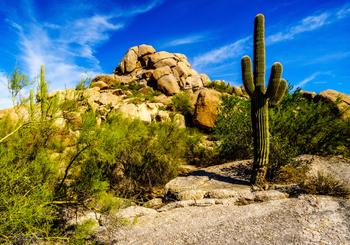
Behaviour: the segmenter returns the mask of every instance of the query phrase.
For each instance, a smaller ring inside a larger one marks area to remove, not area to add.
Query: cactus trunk
[[[258,99],[252,100],[251,109],[251,116],[253,132],[254,148],[254,156],[253,171],[251,177],[251,183],[258,185],[262,185],[265,179],[268,164],[269,156],[269,135],[268,112],[268,104],[266,100],[263,96],[257,96]]]
[[[247,55],[242,58],[242,76],[244,85],[247,92],[251,99],[251,116],[254,146],[254,158],[253,169],[251,177],[251,184],[260,186],[264,186],[269,159],[269,150],[270,146],[269,137],[268,108],[269,104],[276,104],[280,102],[286,90],[286,81],[281,78],[282,70],[282,66],[279,62],[273,64],[268,87],[266,91],[265,84],[265,62],[264,17],[262,14],[258,14],[255,19],[254,32],[254,73],[253,75],[251,60]]]

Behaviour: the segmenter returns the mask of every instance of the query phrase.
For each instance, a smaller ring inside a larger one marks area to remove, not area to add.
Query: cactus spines
[[[29,107],[31,119],[33,117],[35,108],[34,95],[34,90],[32,89],[30,89],[29,100]]]
[[[48,95],[48,91],[47,84],[45,80],[44,65],[41,66],[40,75],[40,82],[39,86],[41,106],[41,115],[42,119],[44,119],[46,118],[48,103],[47,99]]]
[[[265,60],[264,15],[259,14],[255,17],[254,30],[254,72],[253,74],[251,60],[248,56],[244,56],[241,61],[242,71],[242,77],[245,88],[251,99],[251,116],[254,145],[254,157],[253,170],[251,178],[251,184],[259,186],[264,186],[269,158],[269,151],[270,147],[269,136],[268,109],[269,104],[274,105],[278,104],[282,99],[285,93],[287,86],[286,80],[282,79],[282,71],[283,69],[281,63],[277,62],[273,64],[267,90],[265,86]]]

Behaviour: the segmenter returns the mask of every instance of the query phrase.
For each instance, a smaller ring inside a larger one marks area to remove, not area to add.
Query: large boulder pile
[[[312,92],[306,91],[300,91],[302,96],[310,101],[318,102],[321,101],[330,105],[334,107],[340,114],[340,118],[344,120],[350,119],[350,95],[334,90],[329,89],[327,90],[322,91],[319,93]]]
[[[338,110],[341,114],[341,119],[346,119],[350,118],[350,95],[345,94],[337,91],[335,90],[325,90],[316,95],[314,99],[316,101],[323,101],[327,103],[333,104]]]
[[[199,74],[194,70],[191,67],[186,56],[178,53],[171,53],[163,51],[157,52],[152,46],[143,44],[129,49],[119,64],[114,70],[113,75],[109,75],[96,77],[93,81],[93,86],[104,88],[107,86],[111,86],[115,83],[127,83],[136,82],[144,84],[154,88],[162,92],[167,95],[173,95],[178,93],[182,90],[190,90],[194,91],[199,89],[210,79],[204,74]]]

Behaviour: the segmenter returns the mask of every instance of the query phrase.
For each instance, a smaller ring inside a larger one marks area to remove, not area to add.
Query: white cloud
[[[302,33],[309,32],[321,28],[326,25],[333,23],[343,18],[350,16],[350,6],[344,6],[341,8],[335,9],[321,13],[317,15],[313,15],[306,17],[289,28],[285,31],[278,32],[274,34],[270,35],[266,37],[266,45],[269,45],[283,41],[288,40],[294,39],[298,35]],[[230,44],[220,47],[197,56],[193,58],[194,67],[198,67],[196,68],[207,66],[207,65],[221,63],[232,58],[236,58],[242,55],[246,48],[247,42],[251,39],[248,37],[246,38],[240,39]]]
[[[350,52],[337,52],[333,53],[330,53],[309,59],[309,61],[305,62],[305,59],[303,59],[304,64],[306,65],[317,64],[331,61],[340,60],[350,57]]]
[[[110,39],[112,33],[117,31],[124,27],[124,22],[137,15],[149,11],[160,4],[163,1],[155,0],[148,4],[128,9],[118,10],[111,10],[111,13],[105,15],[99,14],[97,9],[94,11],[95,15],[82,17],[82,12],[77,19],[64,23],[51,23],[45,22],[41,24],[37,21],[31,10],[31,6],[28,6],[27,13],[29,17],[30,24],[18,24],[26,22],[15,22],[8,19],[8,24],[10,24],[18,34],[21,53],[19,55],[20,66],[23,67],[24,72],[28,73],[32,79],[38,76],[41,64],[45,64],[46,79],[50,82],[50,89],[63,89],[66,85],[69,87],[78,82],[81,77],[88,72],[92,75],[102,72],[99,61],[95,56],[95,51],[98,46]],[[124,17],[119,21],[118,17]]]
[[[164,47],[170,47],[183,45],[196,43],[201,42],[207,40],[207,35],[202,34],[198,34],[196,35],[192,35],[176,39],[169,42],[164,45]]]
[[[296,85],[295,86],[296,88],[300,88],[302,87],[313,80],[319,75],[320,75],[320,72],[316,72],[312,74],[301,81]]]
[[[292,39],[298,34],[315,30],[320,28],[325,25],[329,23],[329,19],[330,15],[327,13],[322,13],[322,14],[314,16],[309,16],[300,21],[299,23],[294,26],[293,26],[286,32],[279,32],[275,34],[271,35],[266,38],[266,44],[269,45],[278,42],[286,40],[290,40]]]
[[[295,88],[300,88],[314,80],[316,78],[323,75],[323,76],[325,75],[329,76],[333,76],[335,75],[331,73],[333,72],[327,71],[321,71],[323,72],[318,71],[316,72],[315,72],[309,76],[305,78],[297,84],[296,83]],[[322,82],[318,81],[320,82],[313,82],[316,84],[324,84],[327,82],[321,81]]]
[[[338,19],[342,19],[348,17],[350,14],[350,6],[348,5],[346,6],[345,6],[338,11],[337,10],[336,16]]]
[[[12,102],[10,94],[8,90],[8,86],[7,85],[8,81],[8,77],[6,73],[2,71],[0,71],[0,108],[6,108],[11,106],[12,104]]]
[[[242,54],[242,52],[246,50],[247,46],[247,42],[251,39],[250,37],[246,37],[246,38],[239,39],[239,40],[235,42],[221,47],[210,51],[201,55],[194,57],[193,62],[193,67],[197,69],[198,69],[209,64],[218,63],[222,62],[231,58],[237,57],[238,56]]]

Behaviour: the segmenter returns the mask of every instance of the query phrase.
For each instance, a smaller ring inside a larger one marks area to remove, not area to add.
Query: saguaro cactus
[[[264,186],[269,158],[269,150],[270,146],[269,137],[268,108],[269,104],[274,105],[278,104],[282,99],[285,93],[287,86],[286,80],[282,79],[282,67],[281,63],[277,62],[273,64],[267,90],[265,87],[265,44],[264,15],[259,14],[255,17],[254,32],[254,75],[252,71],[252,63],[249,56],[244,56],[241,61],[242,71],[242,77],[245,88],[251,99],[251,116],[254,144],[254,157],[253,170],[251,178],[251,184],[259,186]]]
[[[44,65],[41,66],[40,75],[40,80],[39,89],[40,93],[41,109],[41,117],[42,119],[46,119],[47,113],[48,101],[48,89],[47,84],[45,79],[44,66]]]

